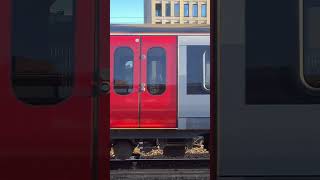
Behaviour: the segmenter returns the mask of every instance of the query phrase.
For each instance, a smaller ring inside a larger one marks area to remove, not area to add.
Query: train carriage
[[[111,25],[110,46],[110,101],[111,105],[110,114],[111,141],[113,145],[116,156],[128,157],[133,148],[138,142],[142,142],[144,149],[157,145],[164,146],[164,154],[173,155],[170,153],[184,153],[184,148],[194,137],[201,136],[205,137],[205,144],[208,145],[210,122],[209,118],[210,112],[210,47],[209,26],[205,25],[172,25],[168,26],[132,25]]]

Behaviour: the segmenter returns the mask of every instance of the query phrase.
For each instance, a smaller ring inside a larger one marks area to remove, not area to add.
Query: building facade
[[[144,0],[144,23],[147,24],[210,24],[210,0]]]

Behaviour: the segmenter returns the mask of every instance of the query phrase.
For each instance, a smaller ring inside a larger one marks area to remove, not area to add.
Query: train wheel
[[[210,140],[210,136],[208,135],[204,135],[204,139],[203,144],[204,148],[209,151]]]
[[[183,144],[179,144],[177,145],[166,145],[163,150],[163,154],[164,156],[173,157],[183,157],[185,154],[185,147],[187,147]]]
[[[132,155],[134,147],[132,143],[126,140],[118,140],[120,141],[116,141],[113,147],[114,151],[115,158],[118,159],[129,159]]]

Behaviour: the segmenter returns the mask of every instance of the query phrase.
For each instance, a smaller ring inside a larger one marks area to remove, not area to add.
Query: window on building
[[[166,16],[171,16],[171,5],[172,4],[168,3],[166,5]]]
[[[193,17],[198,17],[198,4],[193,4]]]
[[[176,3],[175,5],[174,3],[174,15],[175,17],[179,17],[180,15],[180,3]]]
[[[159,95],[165,92],[166,86],[166,54],[164,49],[159,47],[156,47],[149,49],[147,55],[147,88],[149,93],[153,95]]]
[[[189,4],[184,4],[184,17],[189,17]]]
[[[206,4],[202,4],[201,7],[201,16],[203,17],[207,17],[207,5]]]
[[[203,45],[189,45],[191,46],[187,46],[187,94],[209,94],[210,86],[210,50],[209,46]]]
[[[134,54],[131,48],[127,47],[120,47],[115,50],[114,55],[114,91],[118,94],[122,95],[126,95],[131,93],[133,89],[133,66],[134,66],[133,62],[134,58]]]
[[[161,3],[157,3],[155,7],[156,7],[156,11],[154,12],[156,12],[156,16],[162,16],[162,4]]]
[[[30,1],[20,0],[13,0],[12,42],[11,50],[12,56],[12,84],[16,97],[24,103],[35,105],[47,105],[59,103],[71,96],[74,83],[74,31],[75,19],[73,10],[74,4],[74,0],[64,0],[48,1],[50,0],[37,1],[37,3],[30,3]]]

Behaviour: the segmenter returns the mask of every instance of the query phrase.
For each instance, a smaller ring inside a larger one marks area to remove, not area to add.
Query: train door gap
[[[141,79],[141,62],[143,59],[142,50],[141,52],[142,46],[142,38],[143,37],[139,36],[139,87],[138,94],[139,92],[138,99],[138,114],[139,112],[138,119],[138,127],[141,128],[140,124],[141,112],[141,87],[142,86],[141,82],[142,84]]]
[[[95,12],[94,35],[94,47],[93,68],[93,84],[95,84],[93,87],[93,110],[92,131],[92,155],[91,153],[92,159],[91,165],[92,167],[92,178],[93,180],[97,180],[99,175],[98,174],[98,157],[99,149],[98,151],[99,135],[98,129],[99,119],[99,114],[100,106],[99,108],[100,88],[99,82],[100,80],[100,69],[99,65],[100,55],[99,51],[100,43],[99,45],[100,39],[100,33],[99,35],[100,29],[99,23],[100,21],[100,13],[99,8],[100,0],[95,0],[94,3]]]

